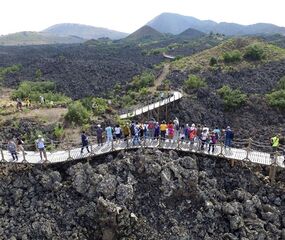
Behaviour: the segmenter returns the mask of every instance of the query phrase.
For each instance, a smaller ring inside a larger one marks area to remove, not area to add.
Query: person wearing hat
[[[98,146],[103,146],[103,129],[102,129],[100,124],[98,124],[97,127],[96,131],[97,139]]]
[[[44,155],[45,161],[48,161],[47,158],[47,156],[45,148],[44,138],[40,135],[38,135],[38,139],[36,141],[36,147],[40,153],[41,162],[43,159],[43,157]]]
[[[234,137],[234,134],[230,127],[231,126],[227,126],[227,128],[225,132],[225,148],[228,147],[230,148],[231,146],[232,141]]]

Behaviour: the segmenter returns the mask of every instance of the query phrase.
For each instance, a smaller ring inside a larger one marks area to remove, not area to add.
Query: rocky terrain
[[[152,55],[148,56],[143,55],[142,51],[139,47],[126,45],[116,45],[108,46],[103,44],[100,46],[83,44],[79,45],[57,45],[37,46],[15,47],[0,47],[0,67],[4,67],[19,64],[21,65],[21,70],[15,73],[6,75],[4,84],[9,87],[16,86],[23,80],[38,81],[35,74],[38,69],[42,72],[41,80],[50,80],[56,83],[57,90],[75,99],[92,95],[105,96],[110,92],[117,83],[123,85],[131,81],[134,76],[139,74],[147,69],[152,69],[154,65],[162,61],[163,57],[161,55],[157,56]]]
[[[284,184],[271,185],[263,174],[268,174],[266,169],[250,169],[250,166],[240,166],[230,167],[227,161],[213,158],[180,155],[175,151],[163,152],[156,150],[147,150],[143,153],[139,150],[135,152],[120,152],[115,156],[109,155],[90,162],[71,163],[44,168],[40,167],[14,167],[7,165],[1,165],[0,190],[0,227],[1,239],[102,239],[106,240],[121,239],[225,239],[233,240],[276,239],[285,239],[285,203]],[[284,178],[284,173],[278,173],[278,179]]]

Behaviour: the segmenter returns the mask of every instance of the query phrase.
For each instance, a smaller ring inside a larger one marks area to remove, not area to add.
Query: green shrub
[[[153,73],[149,72],[145,71],[147,72],[143,72],[140,76],[135,76],[132,82],[133,88],[137,90],[141,88],[153,86],[154,85],[155,77]]]
[[[257,61],[263,59],[265,56],[263,48],[261,46],[254,44],[255,45],[250,45],[249,48],[248,46],[244,55],[244,58],[248,60]]]
[[[54,129],[54,134],[57,139],[59,139],[63,137],[64,133],[64,128],[61,126],[63,125],[57,124]]]
[[[231,52],[228,52],[224,53],[223,58],[225,63],[230,63],[237,62],[241,61],[241,55],[240,51],[236,50],[235,50]]]
[[[184,81],[184,86],[185,90],[196,89],[201,88],[207,86],[206,82],[198,76],[194,75],[189,75],[188,79]]]
[[[268,102],[270,106],[285,109],[285,89],[283,89],[281,90],[275,91],[271,93],[266,95],[267,99]]]
[[[217,60],[215,57],[211,57],[210,61],[209,65],[210,63],[210,66],[212,66],[216,65],[218,61]]]
[[[278,85],[278,89],[280,89],[285,90],[285,76],[284,76],[279,80]]]
[[[224,104],[225,104],[226,108],[230,109],[234,109],[239,107],[246,102],[247,98],[246,94],[243,93],[239,90],[238,89],[234,90],[229,87],[230,86],[225,85],[217,91],[223,100]]]
[[[0,67],[0,81],[3,81],[6,74],[13,73],[15,73],[21,70],[22,66],[23,65],[17,64],[7,67]]]
[[[90,112],[86,109],[80,101],[74,101],[76,102],[72,102],[68,107],[68,111],[65,117],[66,120],[72,123],[79,124],[83,124],[88,122],[90,116]]]

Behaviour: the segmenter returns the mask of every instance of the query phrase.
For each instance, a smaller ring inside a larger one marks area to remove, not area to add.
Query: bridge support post
[[[277,151],[274,155],[274,161],[272,165],[270,167],[269,174],[269,178],[273,184],[274,182],[275,184],[276,171],[277,165],[277,161],[278,153]]]
[[[69,147],[68,152],[68,157],[67,160],[69,161],[74,159],[71,157],[71,151]]]
[[[26,159],[25,153],[24,149],[22,149],[22,153],[23,157],[22,163],[27,163],[28,161]]]
[[[114,140],[112,138],[111,145],[111,151],[114,151]]]
[[[177,143],[177,150],[180,150],[180,140],[178,136]]]
[[[94,154],[92,142],[91,141],[90,148],[91,151],[90,152],[90,155],[93,155]]]
[[[221,157],[225,157],[223,153],[223,149],[224,147],[222,141],[220,144],[220,153],[216,156]]]
[[[1,162],[7,162],[4,157],[3,149],[1,149]]]

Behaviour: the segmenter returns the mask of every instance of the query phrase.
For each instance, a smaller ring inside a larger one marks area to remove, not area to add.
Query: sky
[[[103,27],[123,32],[130,33],[138,29],[155,17],[164,12],[178,13],[178,14],[195,17],[202,20],[213,20],[217,22],[233,22],[243,24],[253,24],[259,22],[271,23],[285,27],[285,13],[284,15],[285,4],[285,0],[199,0],[100,0],[1,0],[0,25],[0,35],[22,31],[40,31],[52,25],[60,23],[77,23],[90,25],[98,27]]]

